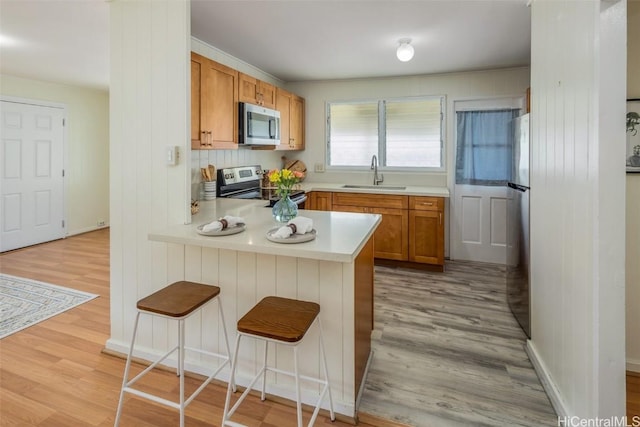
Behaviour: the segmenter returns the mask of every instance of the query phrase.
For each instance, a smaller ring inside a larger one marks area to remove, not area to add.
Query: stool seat
[[[314,321],[320,311],[320,306],[316,303],[273,296],[264,298],[238,321],[237,328],[239,332],[291,343],[300,341]]]
[[[137,302],[137,309],[166,316],[177,318],[184,317],[188,315],[200,307],[220,294],[220,288],[213,285],[208,285],[186,281],[179,281],[169,285],[142,299]]]

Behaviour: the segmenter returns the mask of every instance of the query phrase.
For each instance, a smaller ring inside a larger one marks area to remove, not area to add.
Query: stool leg
[[[220,296],[217,297],[219,308],[219,314],[221,321],[223,332],[226,349],[228,358],[228,361],[231,366],[231,360],[232,356],[229,343],[228,337],[225,320],[223,312],[223,308],[222,303]],[[236,388],[235,382],[232,382],[232,389],[235,394]]]
[[[263,375],[262,382],[261,401],[265,401],[266,397],[265,396],[266,380],[266,376],[267,368],[266,370],[267,362],[268,341],[264,340],[265,346],[263,358]]]
[[[227,425],[232,390],[235,391],[235,373],[238,353],[241,335],[238,333],[236,341],[231,367],[231,372],[229,381],[227,391],[224,410],[223,414],[222,427]]]
[[[115,420],[114,427],[118,427],[124,398],[124,390],[127,384],[130,367],[137,331],[140,314],[138,310],[134,324],[134,328],[132,336],[131,343],[128,354],[124,372],[122,386]]]
[[[298,427],[303,427],[302,420],[302,412],[300,392],[300,386],[298,366],[297,346],[293,346],[294,360],[294,364],[295,382],[296,392],[297,414],[297,423]]]
[[[178,369],[179,373],[180,393],[179,399],[180,411],[180,427],[184,427],[185,410],[184,395],[185,390],[184,381],[184,360],[185,356],[184,352],[185,344],[185,320],[179,320],[178,329],[178,347]]]
[[[317,318],[320,340],[321,355],[324,373],[325,379],[327,383],[327,390],[329,395],[330,411],[330,416],[332,421],[335,421],[335,416],[333,406],[333,402],[330,383],[329,380],[328,369],[327,365],[325,349],[321,323],[319,316]]]

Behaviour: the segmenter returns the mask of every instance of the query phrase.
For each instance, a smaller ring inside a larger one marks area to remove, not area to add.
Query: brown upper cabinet
[[[305,118],[304,111],[304,99],[281,88],[277,88],[276,95],[276,109],[281,113],[280,122],[281,131],[280,136],[281,141],[275,150],[301,150],[305,148],[304,131],[304,122]]]
[[[195,150],[226,149],[238,149],[239,103],[244,102],[279,110],[281,114],[281,144],[276,146],[251,147],[255,149],[301,150],[305,148],[304,132],[305,112],[305,101],[301,97],[209,59],[192,51],[191,56],[191,147]]]
[[[192,149],[238,149],[238,107],[238,71],[218,63],[195,53],[191,53],[191,141]]]
[[[259,80],[243,73],[239,73],[239,101],[274,109],[276,108],[276,87],[268,83]]]

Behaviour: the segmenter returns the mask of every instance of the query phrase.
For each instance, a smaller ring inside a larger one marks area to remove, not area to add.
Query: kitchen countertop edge
[[[177,224],[151,230],[148,235],[148,240],[170,243],[283,256],[348,263],[353,262],[366,243],[373,235],[381,220],[381,215],[337,212],[305,211],[301,215],[314,219],[314,227],[318,232],[316,239],[308,243],[292,244],[275,243],[266,239],[266,231],[281,224],[274,222],[270,209],[264,207],[264,201],[250,201],[238,199],[217,199],[213,201],[200,202],[200,212],[192,216],[192,224]],[[199,235],[196,231],[197,226],[225,215],[242,216],[247,224],[246,230],[238,234],[216,237]]]

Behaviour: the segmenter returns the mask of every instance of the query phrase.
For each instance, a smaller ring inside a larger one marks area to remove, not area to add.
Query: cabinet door
[[[284,90],[278,88],[277,92],[276,105],[277,110],[280,112],[280,143],[276,148],[276,150],[290,150],[292,147],[290,143],[290,120],[291,102],[292,94]]]
[[[202,65],[198,60],[191,59],[191,141],[193,149],[199,149],[204,148],[200,145],[204,142],[201,138],[201,123],[200,119],[201,115],[201,87]]]
[[[408,260],[408,244],[407,240],[408,232],[408,211],[404,209],[374,208],[368,208],[370,213],[382,214],[382,220],[375,232],[374,237],[374,257],[379,258],[404,261]]]
[[[202,79],[203,83],[201,90],[201,128],[207,132],[208,143],[215,149],[237,149],[238,117],[237,101],[238,97],[238,72],[221,64],[210,61],[207,65],[206,73]]]
[[[301,150],[305,148],[305,139],[304,124],[305,120],[304,109],[304,99],[295,95],[291,97],[290,118],[290,136],[292,148],[295,150]]]
[[[304,149],[304,99],[283,89],[277,88],[276,108],[281,114],[281,144],[275,148],[280,151],[287,150],[300,150]]]
[[[259,80],[253,77],[243,73],[239,73],[239,94],[238,96],[239,102],[246,102],[251,104],[263,106],[267,108],[276,109],[276,87],[268,83]]]
[[[409,210],[409,260],[415,262],[439,265],[444,265],[444,224],[443,211],[431,210]]]
[[[333,193],[334,197],[333,201],[334,203],[331,210],[335,211],[380,214],[382,218],[380,223],[374,234],[374,257],[378,258],[404,261],[408,260],[408,244],[407,240],[408,232],[408,211],[405,209],[399,209],[381,208],[350,205],[335,205],[335,195],[344,193]]]
[[[319,192],[317,191],[309,193],[309,200],[311,200],[311,203],[308,208],[309,209],[324,211],[332,211],[331,200],[331,192]]]
[[[267,108],[276,109],[276,88],[275,86],[265,82],[259,81],[258,100],[261,103],[259,104]]]
[[[250,76],[243,73],[239,73],[239,94],[238,98],[239,102],[244,102],[257,105],[258,103],[258,80],[255,78]]]

